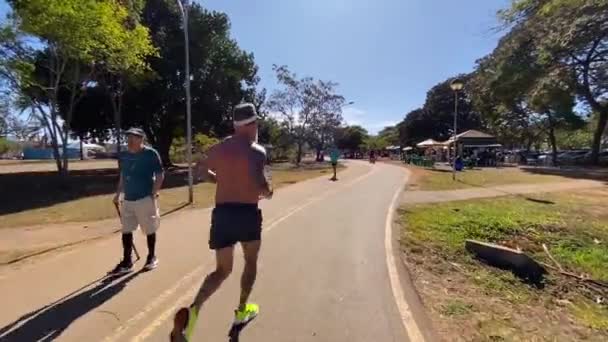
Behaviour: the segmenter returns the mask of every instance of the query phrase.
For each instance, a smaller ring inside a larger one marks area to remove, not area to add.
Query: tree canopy
[[[524,88],[526,93],[531,99],[530,104],[535,111],[551,108],[556,112],[563,113],[564,103],[568,106],[573,103],[572,96],[599,115],[592,145],[592,159],[596,163],[603,135],[608,119],[608,79],[608,2],[599,0],[517,0],[510,7],[499,14],[509,30],[496,51],[486,58],[491,62],[497,60],[498,71],[500,76],[501,56],[524,56],[529,64],[526,68],[522,62],[515,65],[522,67],[504,71],[509,73],[512,80],[522,81],[533,86]],[[556,105],[562,110],[554,110]]]
[[[455,107],[455,96],[454,92],[450,87],[450,83],[457,77],[446,80],[438,84],[428,91],[425,102],[423,107],[414,110],[410,112],[405,116],[404,120],[397,125],[400,141],[402,146],[410,146],[429,138],[441,141],[447,140],[454,134],[453,129],[453,122]],[[457,93],[458,109],[458,132],[463,132],[470,129],[480,129],[483,127],[480,113],[474,108],[471,97],[471,89],[466,85],[465,88]],[[456,78],[462,79],[467,85],[471,75],[461,75]]]
[[[296,163],[301,163],[304,145],[308,142],[317,150],[317,156],[326,145],[329,139],[334,136],[334,131],[342,123],[342,108],[345,103],[344,97],[336,93],[337,83],[329,81],[316,80],[311,77],[300,78],[289,70],[287,66],[273,66],[278,81],[283,87],[272,94],[268,102],[268,108],[279,114],[297,146]]]
[[[38,40],[43,47],[37,50],[22,41],[18,41],[19,35],[7,35],[2,38],[11,38],[19,48],[13,48],[12,51],[26,51],[19,56],[20,65],[2,63],[13,67],[19,77],[13,79],[12,86],[20,92],[25,100],[21,103],[30,108],[33,113],[39,117],[51,139],[58,170],[66,176],[68,171],[67,144],[75,107],[95,78],[96,65],[103,65],[109,69],[147,69],[145,57],[152,55],[154,50],[149,37],[147,28],[134,21],[127,25],[130,10],[118,1],[76,0],[57,1],[49,0],[11,0],[11,4],[17,30]],[[59,144],[63,144],[63,158],[60,158]],[[64,98],[64,105],[60,104],[60,98]]]
[[[360,126],[355,125],[351,126],[342,127],[337,129],[335,139],[336,145],[339,149],[344,150],[355,151],[363,147],[365,142],[369,136],[367,130]]]

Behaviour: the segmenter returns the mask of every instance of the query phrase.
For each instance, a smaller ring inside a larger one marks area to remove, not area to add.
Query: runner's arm
[[[120,194],[123,192],[124,188],[124,181],[122,173],[122,168],[121,157],[119,154],[118,159],[118,165],[119,179],[115,195],[113,198],[113,203],[118,204],[120,198]]]
[[[273,194],[273,190],[269,180],[266,175],[265,172],[266,155],[264,151],[259,151],[255,150],[254,157],[252,169],[252,176],[257,185],[260,190],[260,194],[264,197],[271,197]]]
[[[217,182],[216,173],[212,170],[214,170],[213,165],[213,161],[215,157],[216,152],[215,151],[216,149],[214,145],[208,152],[206,157],[204,157],[197,162],[195,166],[195,180],[200,180],[204,181],[207,180],[211,182],[215,183]]]
[[[201,180],[203,181],[208,180],[214,183],[217,181],[215,172],[214,172],[210,169],[208,160],[209,159],[205,158],[197,162],[195,166],[195,180]]]
[[[160,156],[159,155],[155,150],[154,153],[152,161],[152,166],[155,177],[155,181],[153,187],[152,193],[153,197],[157,197],[164,181],[165,175],[164,177],[164,172]]]
[[[123,191],[124,187],[124,185],[122,173],[120,173],[119,179],[115,195],[113,199],[114,204],[115,203],[118,203],[120,195]]]

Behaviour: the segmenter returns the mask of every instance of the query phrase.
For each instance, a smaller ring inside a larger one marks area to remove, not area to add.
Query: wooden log
[[[466,250],[473,254],[478,258],[490,265],[504,269],[513,271],[518,276],[539,285],[542,280],[543,276],[546,272],[545,268],[520,250],[518,250],[495,244],[472,240],[466,240],[465,245]]]

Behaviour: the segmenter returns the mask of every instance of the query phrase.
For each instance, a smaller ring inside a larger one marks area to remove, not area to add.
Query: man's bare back
[[[264,167],[266,159],[266,153],[263,147],[255,143],[251,143],[245,139],[238,137],[230,137],[210,150],[206,163],[208,169],[214,172],[217,184],[216,195],[216,204],[231,203],[236,203],[257,204],[262,196],[268,195],[268,186],[266,178],[264,176]]]
[[[217,182],[216,205],[212,212],[209,240],[209,247],[216,252],[216,269],[207,276],[190,307],[180,309],[174,318],[174,326],[170,336],[172,341],[181,341],[189,339],[199,312],[203,304],[219,287],[232,271],[235,244],[240,243],[243,249],[245,264],[241,281],[241,294],[233,325],[237,330],[231,329],[231,337],[257,316],[259,309],[257,304],[247,303],[257,275],[257,260],[261,244],[263,219],[262,210],[257,207],[261,197],[272,198],[272,190],[264,172],[266,157],[265,149],[257,144],[257,112],[254,105],[249,102],[235,106],[233,113],[234,136],[213,147],[209,152],[207,157],[196,164],[196,177],[213,178]]]

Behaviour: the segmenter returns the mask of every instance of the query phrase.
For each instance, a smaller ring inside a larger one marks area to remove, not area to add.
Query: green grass
[[[568,180],[567,178],[559,176],[535,174],[521,170],[517,168],[501,168],[499,169],[491,168],[481,169],[467,170],[457,173],[457,181],[453,181],[451,172],[447,172],[438,170],[425,170],[425,174],[420,181],[420,190],[448,190],[463,189],[477,187],[487,187],[511,184],[531,184],[557,182]]]
[[[65,201],[59,201],[54,204],[7,214],[0,216],[0,228],[15,227],[49,224],[95,221],[117,217],[112,203],[113,191],[115,184],[114,180],[111,184],[104,184],[110,187],[106,194],[83,197]],[[277,165],[273,171],[273,187],[279,188],[324,175],[331,175],[331,166],[327,164],[304,164],[300,167],[295,167],[291,165]],[[182,186],[161,189],[160,200],[161,214],[185,206],[187,198],[187,186]],[[211,206],[214,202],[215,190],[215,185],[207,183],[194,185],[194,207],[202,208]],[[37,194],[19,194],[24,197],[31,196],[37,196]],[[53,191],[37,190],[42,193],[52,193]]]
[[[604,306],[602,307],[584,298],[578,298],[573,305],[572,309],[575,315],[580,321],[584,322],[592,328],[594,329],[608,331],[608,309]]]
[[[548,201],[544,203],[533,202],[521,196],[411,206],[401,209],[400,214],[403,224],[402,242],[404,249],[415,257],[431,254],[437,256],[445,262],[457,262],[465,267],[469,285],[478,288],[479,294],[488,298],[496,297],[515,305],[528,305],[532,302],[550,307],[549,293],[545,293],[523,283],[511,273],[482,265],[464,250],[465,239],[472,239],[497,243],[520,248],[537,260],[552,263],[541,248],[543,243],[547,245],[555,258],[567,269],[577,274],[584,273],[597,280],[608,281],[608,213],[605,208],[608,190],[596,190],[534,195],[534,199]],[[585,326],[608,332],[608,308],[595,304],[588,294],[583,291],[573,298],[571,312]],[[449,302],[444,305],[442,313],[448,316],[464,312]],[[554,274],[548,278],[548,286],[555,286],[554,291],[566,296],[556,284],[559,280]],[[436,265],[422,265],[435,273],[441,268]]]
[[[467,314],[473,311],[474,307],[472,304],[463,302],[464,301],[456,299],[454,300],[450,300],[447,304],[443,305],[441,311],[443,315],[448,316],[462,316]]]
[[[584,212],[578,211],[576,206],[562,205],[558,202],[554,205],[543,204],[529,201],[522,197],[503,197],[505,198],[455,202],[440,204],[414,206],[402,211],[408,226],[404,236],[406,240],[414,240],[430,245],[445,254],[465,256],[463,246],[466,239],[472,239],[490,242],[510,244],[523,249],[544,260],[544,255],[541,247],[543,243],[548,245],[558,261],[572,269],[587,273],[595,278],[608,281],[608,243],[608,222],[599,222],[585,216]],[[536,199],[560,201],[557,197],[550,195],[536,195]],[[606,242],[597,245],[593,239]]]

